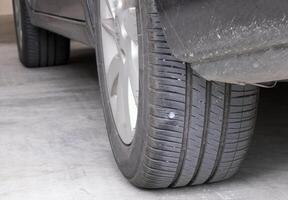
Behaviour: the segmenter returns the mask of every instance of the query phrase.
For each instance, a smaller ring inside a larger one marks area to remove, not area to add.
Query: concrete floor
[[[49,68],[29,69],[22,67],[17,58],[17,52],[10,22],[12,21],[10,17],[1,17],[0,22],[0,146],[0,200],[80,200],[127,199],[152,199],[175,200],[179,199],[200,200],[245,200],[249,199],[274,200],[288,200],[288,103],[288,84],[281,84],[273,90],[262,90],[259,116],[255,136],[248,157],[240,171],[234,178],[226,182],[189,188],[149,191],[137,189],[128,183],[118,170],[113,158],[106,133],[102,110],[98,83],[93,51],[85,49],[79,45],[74,45],[70,65]]]

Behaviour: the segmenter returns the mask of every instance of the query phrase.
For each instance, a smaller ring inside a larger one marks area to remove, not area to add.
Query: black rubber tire
[[[119,137],[113,118],[109,102],[106,86],[101,39],[101,27],[99,22],[97,27],[98,35],[97,58],[100,83],[103,98],[104,112],[109,138],[116,162],[124,175],[130,182],[139,187],[146,188],[158,188],[177,187],[222,181],[234,175],[245,157],[253,132],[256,117],[258,90],[255,86],[241,86],[207,81],[195,74],[189,66],[173,57],[164,36],[154,0],[138,0],[138,17],[140,64],[140,84],[137,127],[135,137],[131,145],[125,145]]]
[[[17,15],[15,9],[15,1],[18,0],[13,0],[14,18],[21,17],[22,25],[22,41],[18,33],[16,30],[17,40],[17,44],[18,48],[19,58],[23,65],[30,68],[60,65],[66,64],[68,62],[70,55],[70,41],[69,39],[59,35],[37,27],[31,24],[31,22],[27,7],[27,5],[24,0],[20,0],[20,8],[21,12],[20,16]],[[17,31],[16,19],[15,22],[15,28]],[[22,45],[19,44],[22,43]]]

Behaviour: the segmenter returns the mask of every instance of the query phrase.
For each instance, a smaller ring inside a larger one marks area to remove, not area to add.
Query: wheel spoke
[[[116,37],[116,34],[114,24],[114,19],[112,18],[106,18],[108,19],[103,19],[102,22],[102,26],[111,36]]]
[[[129,111],[129,107],[128,90],[128,78],[126,73],[120,73],[119,75],[117,93],[117,110],[116,119],[119,121],[120,125],[120,130],[121,128],[123,132],[128,138],[131,131],[131,127]],[[125,137],[124,140],[126,140]]]
[[[130,79],[128,79],[128,96],[129,108],[130,124],[131,131],[134,132],[136,127],[137,118],[138,112],[138,98],[136,99],[134,94],[132,90],[133,90],[132,85]]]
[[[106,71],[106,72],[108,71],[112,61],[119,52],[119,51],[116,39],[114,35],[115,34],[115,30],[113,33],[113,27],[109,26],[112,24],[109,24],[107,19],[103,19],[102,22],[102,43],[104,48],[103,49],[105,56],[104,55],[104,60]],[[108,47],[110,48],[107,48]]]
[[[128,35],[125,37],[128,37],[133,41],[136,43],[138,43],[138,37],[137,28],[134,27],[137,27],[136,12],[136,8],[134,7],[130,7],[126,9],[120,14],[119,13],[119,17],[120,19],[122,24],[120,24],[122,33],[124,32]]]
[[[134,0],[118,0],[118,6],[116,8],[116,14],[120,15],[119,14],[119,12],[120,12],[127,9],[132,7],[136,7],[136,1]]]
[[[134,98],[135,98],[135,102],[138,104],[139,84],[139,64],[138,49],[138,45],[133,42],[130,38],[126,37],[127,38],[123,38],[120,42],[124,52],[125,52],[126,63],[127,67],[127,74],[131,83],[131,86]]]
[[[131,82],[132,91],[135,99],[136,104],[138,104],[139,88],[139,64],[138,45],[135,45],[134,42],[131,42],[131,49],[130,60],[131,60],[130,65],[128,69],[129,69],[129,78]]]
[[[128,35],[131,39],[132,40],[136,43],[138,43],[138,36],[137,29],[134,27],[137,27],[136,13],[136,9],[134,6],[133,8],[129,8],[125,13],[127,16],[126,15],[126,20],[124,21],[124,25],[126,29],[126,31],[128,34]]]
[[[137,72],[131,67],[130,66],[129,73],[129,80],[131,84],[131,88],[135,103],[138,104],[139,90],[139,76]]]
[[[108,69],[107,76],[107,85],[110,97],[116,95],[118,84],[119,81],[118,81],[120,74],[121,70],[123,70],[123,63],[119,55],[115,55]]]
[[[114,0],[105,0],[106,4],[106,5],[111,16],[111,17],[115,18],[115,6],[114,6],[112,1]]]

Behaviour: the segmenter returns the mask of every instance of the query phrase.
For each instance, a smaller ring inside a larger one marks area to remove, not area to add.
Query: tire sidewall
[[[127,145],[123,143],[117,131],[116,125],[114,121],[109,99],[106,83],[106,75],[103,54],[101,32],[100,9],[100,1],[96,1],[96,15],[94,19],[96,19],[96,30],[95,34],[96,40],[96,50],[98,73],[103,105],[104,114],[108,135],[113,153],[117,164],[125,177],[130,180],[141,170],[137,170],[141,165],[144,154],[148,134],[149,122],[149,87],[148,74],[149,70],[147,69],[148,65],[147,46],[144,38],[146,38],[144,28],[145,23],[142,10],[141,0],[137,0],[137,16],[138,34],[139,56],[139,90],[138,113],[136,129],[134,138],[131,144]]]

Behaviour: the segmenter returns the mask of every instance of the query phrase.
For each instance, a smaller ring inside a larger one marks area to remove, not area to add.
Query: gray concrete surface
[[[283,84],[272,90],[262,90],[259,118],[254,139],[248,157],[240,171],[234,178],[226,182],[202,186],[185,188],[153,191],[141,190],[132,186],[123,178],[114,161],[106,134],[105,124],[102,111],[93,51],[84,48],[80,45],[73,45],[72,57],[70,65],[47,68],[29,69],[22,67],[17,58],[17,52],[14,40],[11,33],[5,36],[0,34],[1,39],[0,48],[0,200],[79,200],[132,199],[149,200],[156,199],[175,200],[179,199],[200,200],[245,200],[249,199],[258,200],[288,200],[288,105],[288,84]],[[2,19],[5,30],[12,30],[10,20]],[[1,25],[0,30],[7,33]]]

